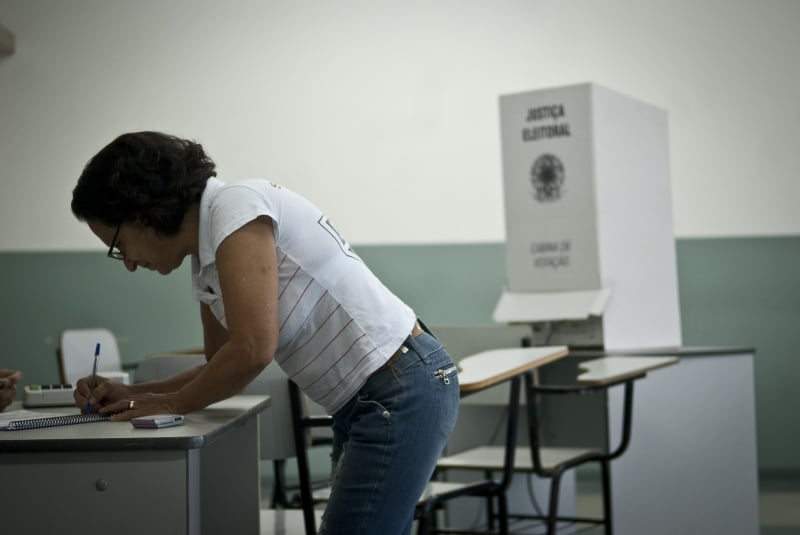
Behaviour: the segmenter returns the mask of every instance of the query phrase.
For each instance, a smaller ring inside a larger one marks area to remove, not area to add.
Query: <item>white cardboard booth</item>
[[[535,344],[614,349],[679,346],[681,342],[675,250],[672,222],[667,114],[664,110],[592,83],[501,96],[500,101],[501,138],[505,201],[507,285],[493,314],[496,322],[533,324]]]

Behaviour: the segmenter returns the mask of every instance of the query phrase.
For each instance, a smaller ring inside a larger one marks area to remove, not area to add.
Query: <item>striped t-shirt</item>
[[[386,362],[410,333],[415,320],[414,312],[382,284],[355,253],[318,208],[302,197],[267,180],[250,180],[226,184],[212,177],[208,182],[200,205],[199,256],[193,258],[193,295],[198,301],[208,304],[222,325],[227,327],[215,261],[215,251],[225,238],[258,216],[269,216],[273,222],[279,275],[279,341],[275,360],[309,397],[333,414],[354,395],[372,373]]]

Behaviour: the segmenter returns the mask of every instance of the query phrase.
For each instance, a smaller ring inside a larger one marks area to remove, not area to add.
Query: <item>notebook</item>
[[[106,421],[110,420],[110,415],[90,414],[56,415],[39,413],[21,410],[0,414],[0,430],[8,430],[8,431],[40,428]]]

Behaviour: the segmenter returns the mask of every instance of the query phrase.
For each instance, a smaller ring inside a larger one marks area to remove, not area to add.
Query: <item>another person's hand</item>
[[[0,369],[0,410],[2,410],[14,401],[16,394],[16,384],[22,380],[23,376],[22,372],[14,370]]]

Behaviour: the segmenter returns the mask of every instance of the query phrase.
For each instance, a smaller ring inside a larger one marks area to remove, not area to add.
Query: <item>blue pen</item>
[[[90,388],[90,396],[96,385],[96,376],[98,363],[98,359],[100,352],[100,344],[99,341],[96,345],[94,359]],[[87,403],[86,412],[89,415],[92,411],[92,407],[91,403]]]

